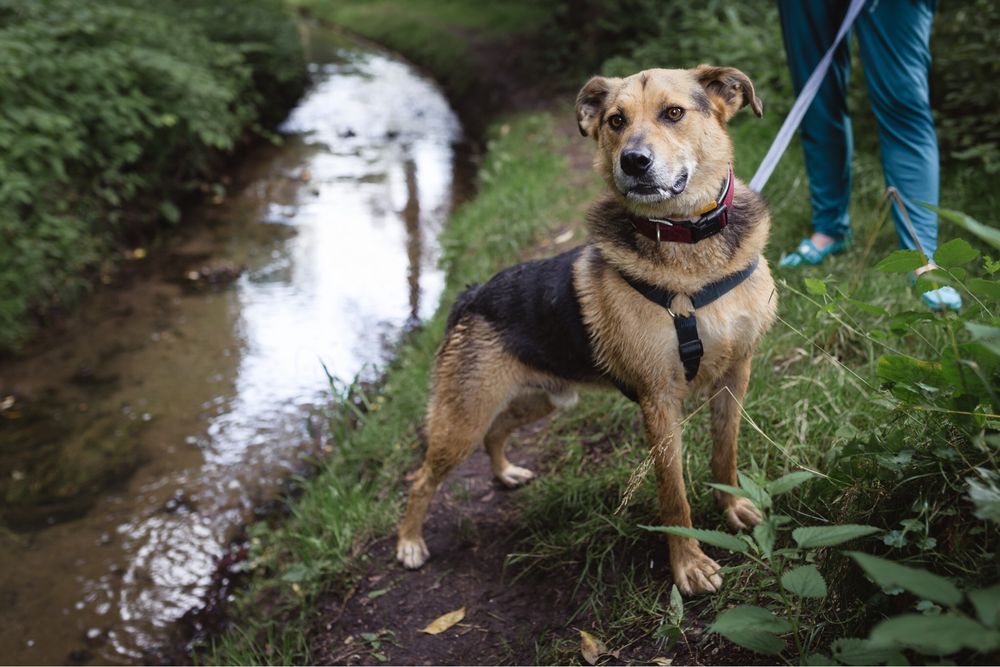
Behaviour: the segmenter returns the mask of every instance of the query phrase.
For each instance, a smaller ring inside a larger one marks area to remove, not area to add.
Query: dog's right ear
[[[600,119],[606,106],[608,96],[611,89],[619,83],[622,79],[596,76],[588,81],[580,91],[576,100],[576,114],[579,130],[582,136],[590,136],[596,140],[599,126]]]

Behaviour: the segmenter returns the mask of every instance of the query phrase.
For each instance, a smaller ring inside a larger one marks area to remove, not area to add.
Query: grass
[[[962,495],[960,465],[937,458],[942,441],[967,456],[945,423],[896,409],[886,401],[876,372],[878,356],[896,347],[931,358],[949,343],[939,329],[915,329],[898,341],[875,335],[886,323],[860,306],[829,308],[826,298],[808,291],[805,278],[819,279],[848,293],[855,301],[897,311],[922,308],[904,276],[872,272],[871,267],[897,245],[896,234],[884,210],[873,118],[864,112],[855,114],[856,143],[852,210],[854,248],[816,268],[777,273],[781,318],[756,353],[740,443],[740,468],[763,480],[804,467],[820,471],[825,477],[782,499],[781,510],[803,524],[857,521],[894,528],[902,519],[924,524],[922,540],[949,530]],[[258,577],[233,630],[218,641],[208,659],[225,663],[309,662],[308,643],[301,638],[312,619],[301,610],[331,586],[348,588],[370,540],[389,534],[401,507],[404,474],[418,459],[417,429],[423,414],[431,362],[447,308],[460,288],[522,258],[527,248],[549,230],[571,223],[574,211],[594,195],[593,188],[572,188],[566,179],[565,147],[552,128],[570,118],[568,111],[513,117],[492,125],[478,196],[459,210],[442,236],[448,280],[440,312],[403,349],[376,395],[348,398],[340,405],[362,405],[339,435],[334,452],[282,525],[259,528],[254,539]],[[628,504],[622,498],[647,452],[635,406],[613,392],[587,392],[575,410],[559,415],[541,437],[551,452],[537,481],[516,494],[521,511],[520,548],[508,559],[512,574],[576,572],[569,584],[584,594],[566,625],[589,629],[612,649],[638,646],[645,661],[678,642],[695,649],[704,639],[689,630],[731,604],[756,601],[763,589],[758,576],[739,559],[720,557],[727,570],[726,588],[717,596],[685,601],[682,622],[671,604],[665,544],[637,526],[658,523],[654,482],[641,476]],[[467,80],[466,31],[498,35],[528,27],[533,12],[518,3],[511,19],[498,20],[494,9],[460,2],[369,3],[292,0],[324,18],[395,47],[446,79]],[[834,607],[806,619],[815,626],[813,640],[863,630],[878,610],[896,604],[832,556],[822,564],[830,576]],[[766,188],[774,225],[767,256],[772,263],[808,232],[809,200],[800,147],[793,144]],[[685,475],[696,524],[704,528],[723,528],[707,485],[710,443],[707,406],[696,398],[684,430]],[[919,546],[914,536],[898,553],[963,579],[997,579],[989,539],[950,532],[956,544],[940,551]],[[941,203],[990,223],[1000,196],[973,167],[951,164],[944,169]],[[748,181],[783,119],[771,113],[761,122],[745,113],[732,124],[736,174]],[[579,639],[570,632],[538,641],[536,652],[540,663],[579,662]],[[259,600],[270,600],[279,621],[267,621]],[[942,241],[962,234],[942,221]],[[868,108],[862,96],[855,109]]]
[[[855,239],[853,250],[816,268],[776,273],[780,303],[779,320],[756,353],[740,441],[740,468],[768,480],[802,467],[836,475],[782,508],[803,524],[858,522],[897,528],[899,520],[923,517],[937,531],[951,519],[938,514],[965,492],[953,485],[962,477],[941,475],[932,458],[922,469],[908,469],[886,485],[868,477],[871,471],[832,470],[842,450],[863,434],[886,438],[906,433],[905,447],[921,452],[949,435],[924,419],[898,414],[888,402],[876,374],[876,359],[897,344],[867,335],[876,318],[860,309],[825,311],[825,301],[804,288],[805,278],[822,279],[841,288],[858,301],[894,311],[922,308],[903,276],[873,272],[870,268],[896,246],[897,239],[882,202],[883,184],[871,122],[855,123],[858,135],[851,214]],[[652,474],[643,480],[627,507],[617,512],[625,489],[647,450],[637,413],[628,400],[613,393],[587,394],[573,412],[559,416],[551,427],[552,449],[560,451],[534,483],[519,493],[524,513],[522,551],[511,556],[514,571],[571,569],[579,573],[575,585],[589,592],[573,620],[583,619],[612,650],[663,633],[671,589],[661,574],[667,567],[663,544],[637,526],[658,523]],[[808,230],[808,192],[799,145],[792,146],[766,189],[772,212],[772,239],[767,255],[773,266],[782,251],[793,247]],[[684,461],[688,493],[697,527],[727,530],[712,500],[708,465],[711,447],[706,396],[689,402],[689,411],[699,411],[684,427]],[[973,211],[986,220],[998,199],[971,170],[953,170],[944,175],[942,206]],[[733,125],[737,174],[748,181],[782,119],[755,120],[746,116]],[[741,572],[740,560],[724,559],[731,571],[723,594],[708,599],[688,601],[690,616],[706,615],[749,597],[751,575]],[[967,551],[922,556],[959,575],[997,577],[989,566],[989,548],[973,541]],[[949,343],[940,331],[929,331],[922,340],[916,331],[903,342],[906,352],[931,359]],[[577,641],[556,637],[539,651],[542,663],[578,661]],[[852,608],[833,615],[828,629],[854,628],[868,618]],[[942,220],[941,241],[963,235]],[[940,483],[929,486],[927,477],[938,475]],[[899,453],[887,445],[886,456]]]
[[[341,393],[332,421],[336,424],[334,450],[317,477],[305,482],[306,493],[291,505],[292,516],[277,526],[259,524],[251,530],[251,567],[255,570],[254,585],[234,614],[237,623],[212,645],[205,659],[214,664],[309,663],[308,645],[303,639],[310,620],[302,615],[309,602],[332,585],[346,589],[363,558],[364,547],[374,538],[388,534],[398,516],[405,487],[403,475],[419,456],[418,428],[425,408],[431,364],[448,309],[444,307],[403,347],[378,390],[368,392],[357,386]],[[501,267],[511,263],[549,227],[568,224],[575,210],[562,181],[566,171],[561,136],[554,133],[550,116],[529,114],[512,117],[493,126],[477,199],[459,209],[442,235],[443,261],[449,272],[443,303],[448,305],[467,283],[483,280]],[[261,613],[261,604],[269,606],[269,613]]]
[[[404,54],[418,65],[431,72],[453,99],[467,95],[476,81],[477,70],[469,61],[469,43],[503,39],[507,36],[522,33],[546,21],[553,11],[551,4],[522,0],[500,3],[479,3],[468,0],[285,0],[292,9],[305,10],[322,20],[344,28]]]

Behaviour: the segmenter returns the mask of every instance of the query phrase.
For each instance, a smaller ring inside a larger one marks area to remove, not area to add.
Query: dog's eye
[[[679,107],[670,107],[665,110],[664,115],[667,119],[673,122],[677,122],[682,118],[684,114],[684,110]]]
[[[625,124],[625,118],[620,114],[616,114],[611,115],[608,119],[608,123],[611,128],[615,130],[621,129]]]

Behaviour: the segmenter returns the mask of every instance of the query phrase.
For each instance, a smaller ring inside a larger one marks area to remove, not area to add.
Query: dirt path
[[[569,637],[575,633],[566,622],[580,601],[569,598],[570,588],[553,579],[514,578],[513,573],[503,570],[506,557],[515,548],[513,533],[518,520],[513,494],[493,479],[486,453],[478,449],[445,483],[432,504],[424,534],[432,555],[426,566],[415,572],[404,571],[394,560],[395,538],[384,538],[370,547],[368,568],[348,597],[332,596],[320,602],[319,615],[322,620],[313,630],[313,658],[320,664],[531,664],[537,663],[536,644],[546,643],[554,634]],[[511,456],[514,461],[533,468],[540,457],[536,434],[546,427],[544,422],[524,428],[511,439]],[[438,616],[465,607],[465,620],[436,637],[419,631]]]

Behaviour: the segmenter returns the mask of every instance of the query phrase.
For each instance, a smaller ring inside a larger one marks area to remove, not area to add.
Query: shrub
[[[54,0],[42,3],[25,0],[0,0],[0,269],[0,349],[15,347],[31,330],[31,314],[74,300],[88,284],[87,271],[109,254],[113,240],[128,226],[141,229],[163,217],[173,222],[179,214],[172,200],[186,187],[209,174],[215,156],[233,150],[247,130],[260,129],[259,121],[274,122],[276,109],[302,91],[304,66],[295,28],[274,1],[172,0],[153,4],[130,0]]]
[[[796,472],[769,483],[740,474],[741,488],[711,486],[750,499],[767,518],[751,534],[737,537],[724,532],[667,527],[647,528],[692,537],[739,554],[749,561],[751,584],[737,594],[747,603],[723,611],[708,629],[760,654],[779,655],[789,651],[785,637],[792,638],[798,664],[905,664],[904,651],[922,656],[983,655],[993,658],[1000,649],[1000,572],[995,556],[1000,537],[1000,490],[997,454],[1000,447],[1000,331],[997,307],[1000,302],[1000,264],[987,257],[982,260],[982,277],[968,275],[980,252],[964,239],[952,239],[934,254],[940,268],[919,277],[919,291],[950,284],[963,292],[968,304],[959,314],[936,315],[926,311],[888,312],[880,307],[853,299],[835,282],[805,277],[805,285],[824,315],[829,315],[885,350],[876,363],[881,388],[872,388],[872,402],[890,411],[887,423],[851,438],[843,447],[829,453],[825,480],[811,482],[811,493],[800,500],[810,516],[823,516],[830,524],[794,528],[793,517],[775,511],[775,497],[810,479],[811,473]],[[875,270],[904,274],[926,264],[927,258],[915,250],[899,250],[882,261]],[[1000,250],[1000,232],[953,211],[939,210],[940,215]],[[856,545],[881,556],[855,551],[829,553],[827,549],[876,532],[882,539]],[[831,639],[845,632],[868,637]],[[834,525],[845,520],[875,525]]]
[[[932,104],[938,112],[936,120],[944,155],[955,159],[980,161],[991,174],[1000,171],[1000,126],[991,119],[1000,105],[1000,89],[994,84],[1000,72],[1000,5],[990,0],[970,0],[966,2],[941,2],[935,21],[932,49],[934,60],[932,68]]]

